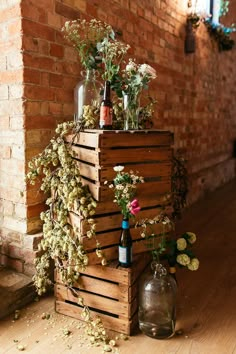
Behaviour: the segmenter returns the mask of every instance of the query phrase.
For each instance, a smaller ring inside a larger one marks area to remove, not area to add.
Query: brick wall
[[[32,263],[41,234],[38,215],[44,207],[44,198],[35,187],[25,187],[24,178],[26,162],[46,145],[53,133],[55,127],[60,121],[72,119],[73,111],[73,89],[80,77],[79,61],[75,52],[64,40],[60,30],[66,20],[80,18],[97,18],[108,22],[116,29],[122,31],[121,39],[132,46],[130,57],[136,57],[138,62],[146,62],[156,68],[159,78],[152,84],[150,90],[152,95],[157,98],[158,104],[155,116],[155,128],[169,129],[175,133],[175,149],[180,151],[187,158],[191,190],[188,198],[191,203],[235,176],[235,163],[232,157],[233,142],[236,138],[236,50],[219,53],[215,41],[210,38],[204,25],[201,25],[196,34],[196,53],[186,55],[184,51],[185,26],[186,18],[186,3],[179,0],[105,0],[101,1],[89,0],[4,0],[0,5],[0,182],[0,225],[3,241],[1,261],[25,273],[33,273]],[[232,10],[236,8],[236,0],[231,0]],[[26,189],[24,196],[19,193]],[[226,20],[232,22],[229,15]]]

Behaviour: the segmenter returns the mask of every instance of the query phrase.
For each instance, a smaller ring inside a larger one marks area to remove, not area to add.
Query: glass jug
[[[145,274],[140,281],[139,292],[139,329],[146,335],[158,339],[163,339],[171,337],[175,333],[176,311],[176,283],[173,277],[169,276],[165,267],[154,260],[151,264],[153,274]]]

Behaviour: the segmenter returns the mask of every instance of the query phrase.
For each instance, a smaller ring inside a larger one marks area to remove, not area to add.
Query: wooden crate
[[[71,144],[76,156],[77,163],[79,167],[84,183],[88,185],[93,196],[98,202],[96,210],[95,220],[97,225],[97,240],[99,241],[108,260],[117,259],[118,243],[120,234],[122,217],[119,208],[113,201],[114,197],[113,190],[109,189],[104,183],[106,181],[112,181],[116,174],[113,168],[116,164],[125,166],[125,171],[138,171],[139,175],[144,177],[145,183],[137,185],[137,195],[142,211],[137,215],[138,219],[151,218],[160,213],[160,207],[165,203],[164,198],[166,194],[171,192],[171,179],[173,134],[168,131],[151,130],[145,131],[115,131],[87,130],[80,133],[75,137],[67,136],[67,142]],[[133,252],[135,254],[147,251],[147,243],[140,235],[142,230],[133,228],[131,230],[133,241]],[[100,262],[95,253],[96,244],[95,240],[89,240],[85,237],[84,239],[85,247],[88,252],[90,264],[98,263]],[[70,218],[73,225],[79,227],[83,234],[87,229],[86,221],[80,219],[76,213],[71,213]],[[163,228],[159,225],[155,225],[155,230],[157,234],[161,234]]]
[[[99,316],[102,320],[105,328],[129,335],[131,335],[137,327],[138,321],[138,287],[140,276],[143,273],[150,262],[150,255],[145,253],[145,256],[138,255],[134,257],[132,268],[123,268],[119,267],[117,261],[112,262],[109,266],[104,267],[99,265],[88,266],[85,272],[81,273],[80,281],[74,285],[73,290],[67,289],[63,284],[58,273],[56,276],[55,294],[56,298],[55,307],[57,312],[75,318],[82,320],[81,316],[82,308],[77,303],[77,294],[83,297],[85,306],[89,306],[92,316]]]

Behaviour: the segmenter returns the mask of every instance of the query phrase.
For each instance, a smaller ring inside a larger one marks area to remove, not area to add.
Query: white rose
[[[196,271],[199,267],[199,263],[200,263],[198,259],[197,258],[193,258],[187,266],[188,269],[192,271]]]
[[[181,254],[177,256],[176,261],[180,264],[184,266],[188,265],[190,263],[190,259],[188,255],[185,254]]]
[[[180,251],[184,250],[187,246],[187,243],[185,239],[183,238],[179,238],[177,241],[177,249]]]
[[[196,242],[196,234],[191,232],[187,232],[187,235],[190,237],[188,239],[189,243],[193,244],[194,243]]]
[[[156,70],[149,65],[147,64],[142,64],[139,69],[139,72],[143,74],[144,75],[149,75],[151,79],[155,79],[157,77],[156,72]]]

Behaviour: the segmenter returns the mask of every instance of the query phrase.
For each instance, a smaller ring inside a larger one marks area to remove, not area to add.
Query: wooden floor
[[[182,334],[176,335],[168,340],[157,340],[147,337],[140,333],[131,337],[127,341],[119,340],[119,346],[116,353],[127,354],[236,354],[236,206],[236,182],[235,180],[186,211],[182,220],[177,226],[177,230],[190,231],[197,233],[198,239],[195,250],[201,262],[200,269],[196,272],[178,270],[178,301],[177,330],[182,330]],[[0,354],[7,353],[18,353],[17,344],[25,345],[25,353],[73,353],[80,354],[91,353],[98,354],[103,352],[101,348],[90,348],[86,338],[83,333],[81,322],[54,313],[54,301],[51,296],[33,304],[21,311],[21,317],[15,322],[12,316],[0,321]],[[72,332],[69,337],[63,335],[63,329],[68,329]],[[43,313],[51,314],[49,319],[42,319]]]

